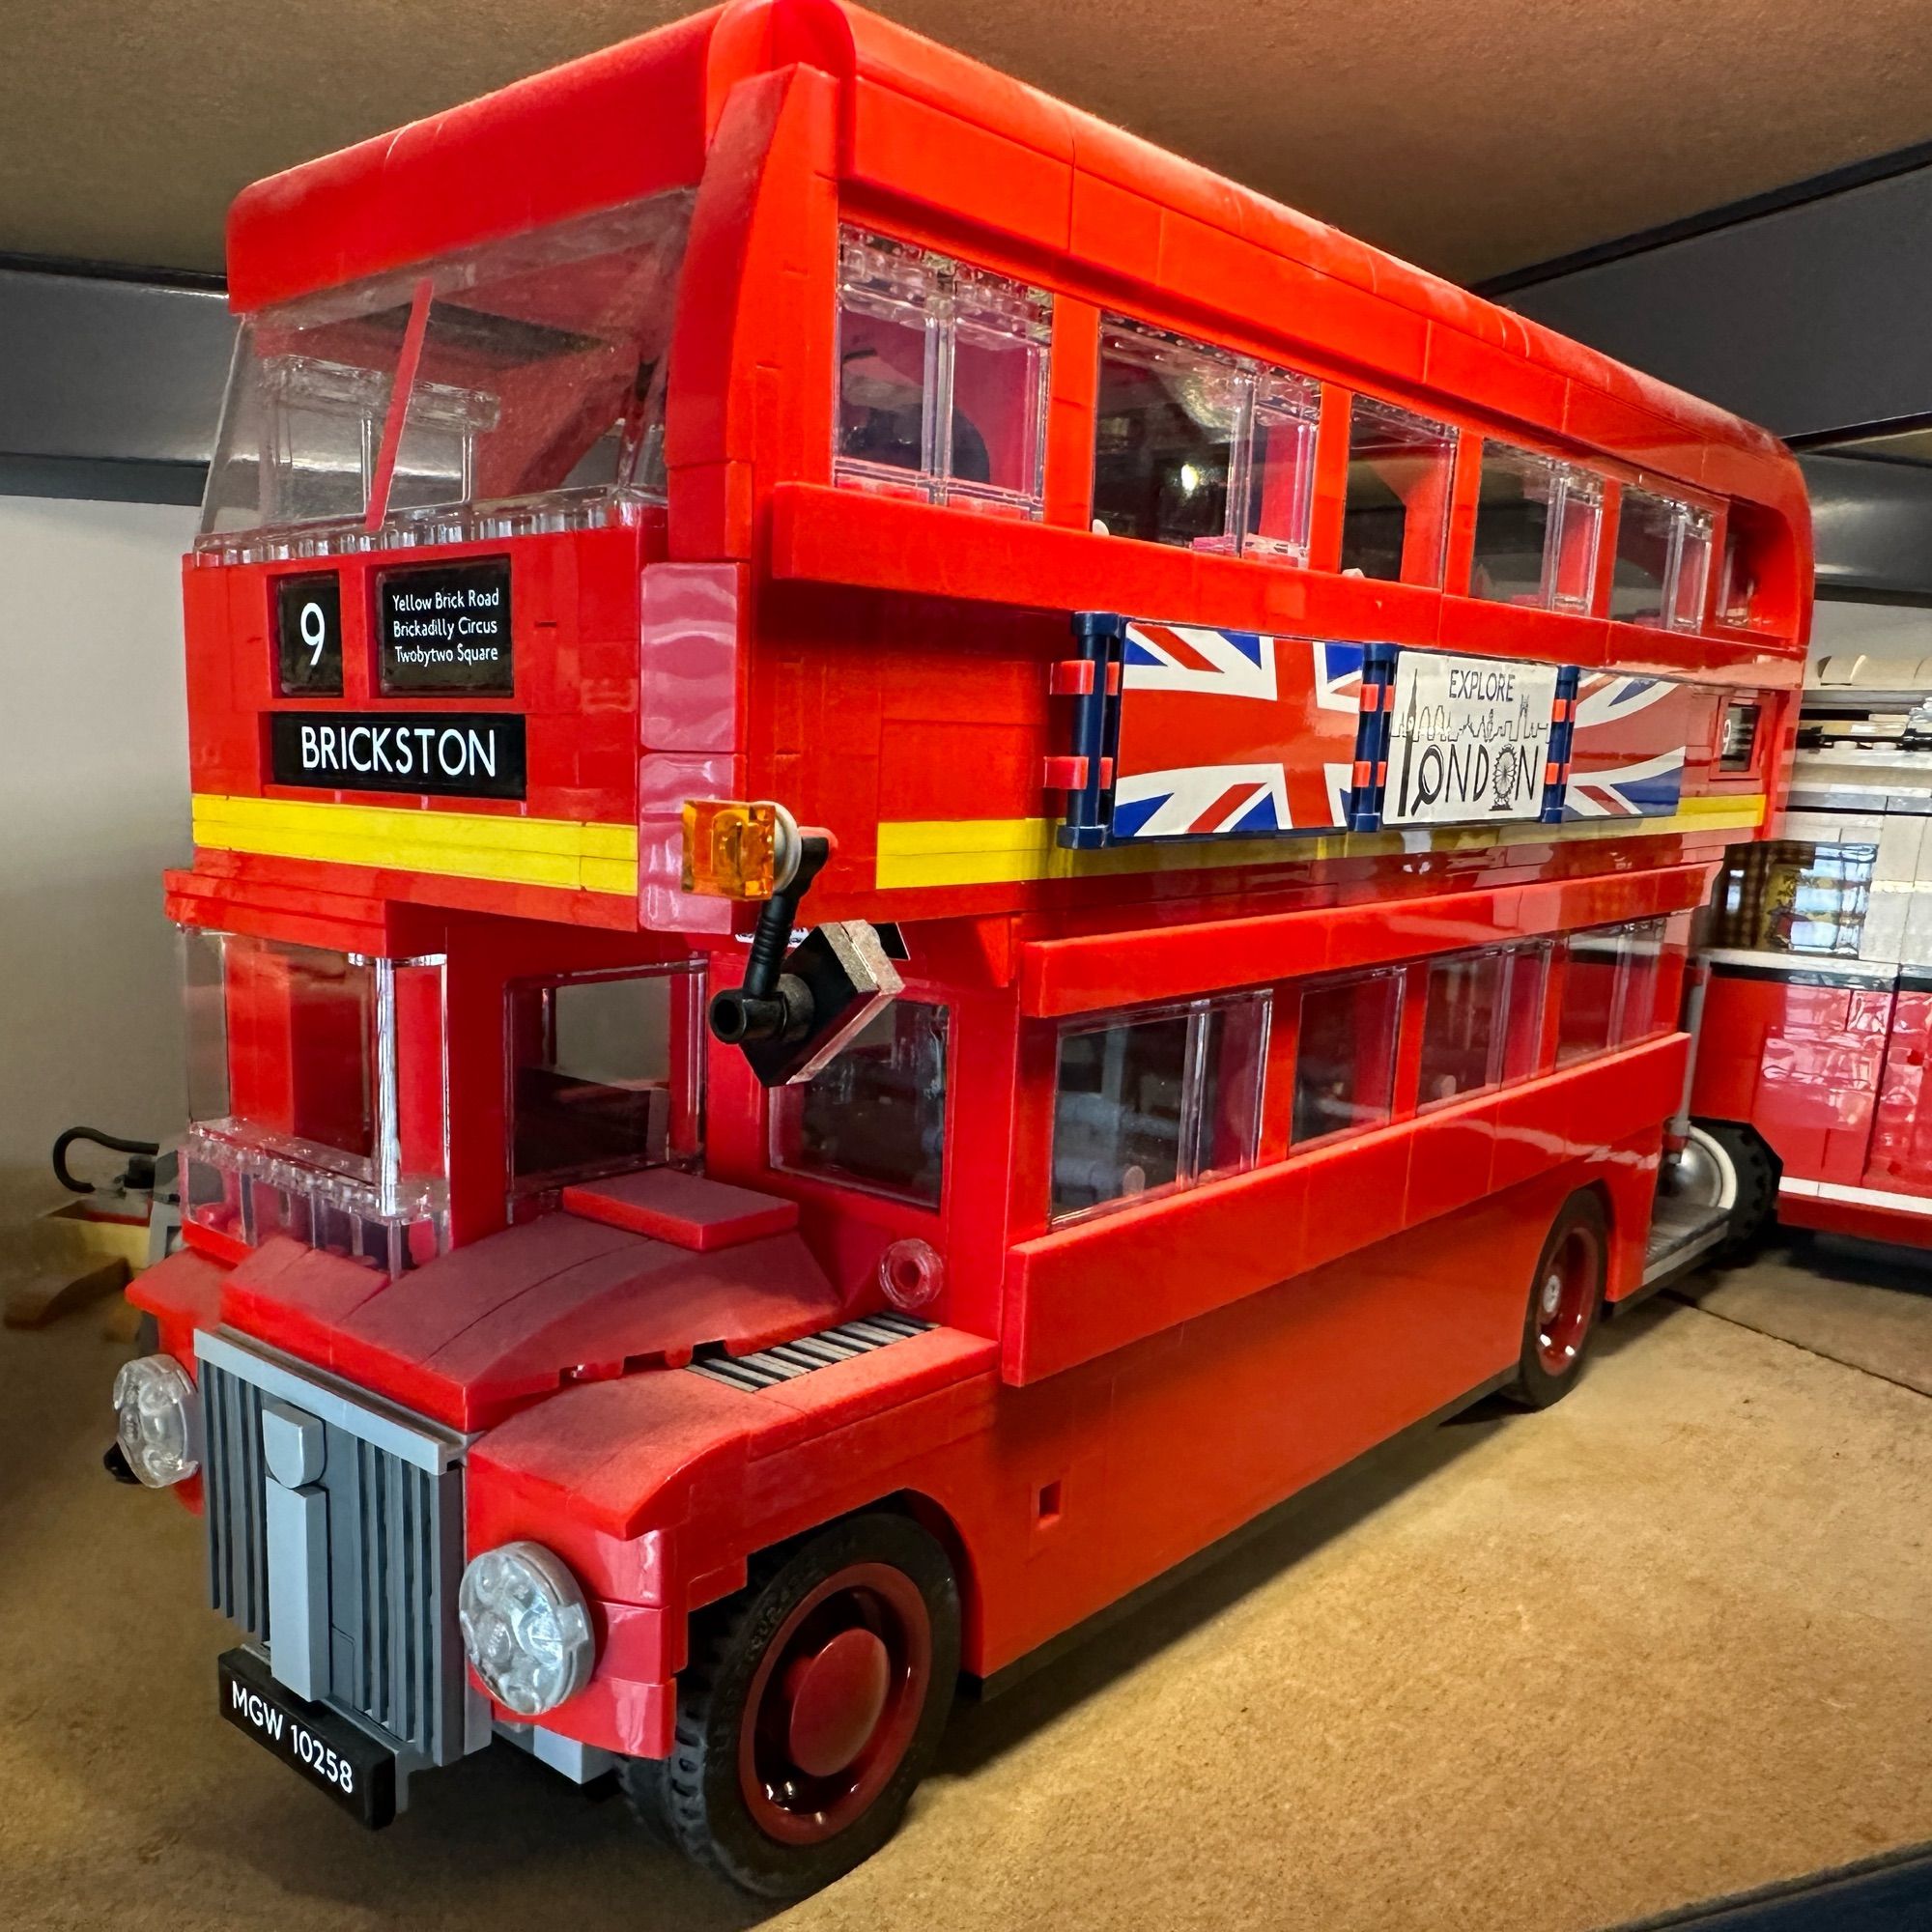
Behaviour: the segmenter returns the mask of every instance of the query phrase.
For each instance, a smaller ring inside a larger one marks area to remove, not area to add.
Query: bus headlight
[[[557,1556],[533,1541],[518,1541],[479,1554],[467,1566],[459,1589],[459,1621],[468,1661],[495,1700],[521,1716],[536,1717],[566,1701],[588,1684],[596,1651],[586,1600],[574,1576]]]
[[[176,1484],[194,1474],[199,1466],[199,1407],[192,1380],[172,1355],[156,1354],[126,1363],[117,1374],[112,1392],[120,1448],[129,1467],[143,1484],[156,1489]]]

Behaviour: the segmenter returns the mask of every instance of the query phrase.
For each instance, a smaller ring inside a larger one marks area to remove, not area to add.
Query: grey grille
[[[206,1507],[212,1601],[274,1656],[270,1611],[270,1550],[262,1433],[264,1398],[292,1401],[323,1424],[326,1446],[319,1486],[327,1495],[327,1701],[373,1722],[403,1748],[440,1765],[463,1755],[465,1686],[453,1602],[461,1559],[461,1471],[454,1466],[439,1470],[389,1446],[407,1431],[318,1385],[310,1387],[276,1363],[256,1363],[232,1345],[220,1345],[224,1362],[207,1359],[212,1338],[202,1337],[201,1386],[204,1413]]]
[[[754,1392],[929,1330],[934,1324],[894,1312],[867,1317],[740,1357],[717,1357],[688,1365],[691,1372],[742,1390]]]

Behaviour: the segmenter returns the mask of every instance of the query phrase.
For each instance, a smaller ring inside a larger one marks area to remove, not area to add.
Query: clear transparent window
[[[255,530],[332,524],[345,535],[367,521],[541,500],[553,516],[630,494],[661,499],[665,360],[693,195],[684,189],[437,260],[418,270],[374,278],[248,317],[240,334],[203,513],[204,542]],[[422,318],[419,355],[404,367],[412,319]],[[381,457],[388,440],[396,447],[385,492]]]
[[[1876,842],[1781,839],[1731,848],[1719,876],[1716,896],[1719,916],[1715,943],[1748,950],[1851,958],[1859,957],[1879,853]]]
[[[1693,631],[1701,626],[1710,570],[1713,526],[1710,513],[1629,485],[1622,491],[1609,615],[1622,621]]]
[[[1050,1214],[1056,1220],[1251,1167],[1256,1153],[1269,1004],[1257,993],[1138,1016],[1071,1024],[1061,1032],[1056,1084]]]
[[[848,228],[841,230],[834,478],[848,486],[913,495],[924,500],[1037,517],[1041,507],[1046,386],[1051,322],[1051,297],[1006,277],[912,245]]]
[[[1625,961],[1623,934],[1612,929],[1576,934],[1568,942],[1559,1013],[1555,1060],[1558,1066],[1605,1051],[1615,1038]]]
[[[1500,1077],[1507,960],[1501,952],[1485,952],[1434,959],[1427,968],[1418,1083],[1418,1106],[1427,1108],[1472,1094],[1495,1084]]]
[[[512,1192],[528,1193],[576,1179],[660,1164],[695,1150],[696,1005],[701,997],[701,978],[693,969],[675,969],[514,983],[507,1004]]]
[[[826,1178],[927,1206],[939,1205],[944,1176],[949,1013],[947,1007],[901,996],[875,1014],[858,1036],[808,1081],[779,1090],[772,1097],[773,1165],[779,1169]]]
[[[1378,972],[1306,987],[1300,995],[1291,1141],[1296,1147],[1339,1133],[1368,1128],[1388,1121],[1392,1108],[1395,1054],[1404,976],[1399,972]]]
[[[1548,942],[1534,942],[1507,949],[1504,954],[1506,979],[1504,1037],[1501,1077],[1507,1084],[1529,1078],[1540,1069],[1547,986],[1551,951]]]
[[[1372,398],[1358,395],[1352,399],[1350,422],[1350,453],[1341,561],[1343,571],[1370,578],[1435,585],[1442,582],[1456,432],[1446,426]]]
[[[1687,508],[1680,520],[1678,554],[1670,608],[1671,628],[1692,633],[1701,628],[1710,570],[1714,521],[1707,512]]]
[[[1660,919],[1636,923],[1624,929],[1622,940],[1625,958],[1625,982],[1617,1031],[1620,1041],[1629,1044],[1648,1037],[1664,1027],[1666,1018],[1658,1011],[1663,983],[1662,965],[1665,938],[1665,923]]]
[[[1101,329],[1096,405],[1093,517],[1096,531],[1176,546],[1306,563],[1321,386],[1311,379],[1139,323],[1108,315]]]
[[[1470,585],[1472,596],[1531,607],[1587,611],[1591,598],[1601,517],[1602,486],[1585,471],[1492,440],[1484,445]]]
[[[371,1260],[393,1274],[447,1246],[444,1178],[447,1172],[446,1067],[442,959],[377,959],[244,936],[189,929],[185,937],[189,1130],[184,1152],[191,1217],[203,1226],[254,1244],[277,1232]]]
[[[1264,370],[1256,381],[1247,486],[1247,509],[1241,544],[1242,554],[1270,556],[1301,565],[1307,562],[1321,386],[1311,379],[1276,370]]]
[[[1096,408],[1093,515],[1096,530],[1181,547],[1230,549],[1229,507],[1239,496],[1238,468],[1252,401],[1248,374],[1234,355],[1118,318],[1106,317],[1101,329]]]

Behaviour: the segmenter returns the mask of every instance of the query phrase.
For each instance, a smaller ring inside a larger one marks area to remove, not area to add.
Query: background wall
[[[60,1194],[47,1177],[46,1151],[58,1130],[75,1122],[154,1138],[178,1130],[183,1101],[174,933],[162,916],[159,870],[188,858],[188,794],[178,566],[196,514],[180,506],[0,497],[0,652],[7,673],[0,713],[0,1216]]]
[[[1862,653],[1883,658],[1932,658],[1932,610],[1821,598],[1814,606],[1810,656],[1813,661],[1826,656]]]

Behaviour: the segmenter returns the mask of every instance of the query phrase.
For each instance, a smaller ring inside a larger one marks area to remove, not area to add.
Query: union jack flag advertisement
[[[1128,622],[1122,639],[1119,742],[1115,757],[1110,831],[1117,841],[1345,828],[1361,716],[1364,646],[1185,625]]]
[[[1581,673],[1577,694],[1563,810],[1565,820],[1664,816],[1677,810],[1682,794],[1688,747],[1709,747],[1723,696],[1714,689],[1660,678],[1587,669]]]

